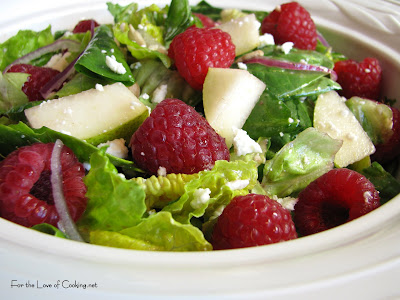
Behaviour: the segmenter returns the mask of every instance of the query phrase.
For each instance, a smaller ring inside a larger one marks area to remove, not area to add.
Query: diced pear
[[[209,68],[203,87],[203,104],[206,119],[218,134],[225,138],[227,146],[231,148],[234,134],[234,129],[241,129],[252,110],[259,99],[266,86],[263,82],[246,70],[239,69],[217,68]]]
[[[115,83],[98,89],[92,89],[76,94],[43,102],[39,105],[25,110],[25,114],[31,127],[36,128],[40,128],[44,126],[56,131],[68,134],[75,137],[86,141],[95,145],[119,138],[124,138],[127,142],[149,113],[147,108],[123,83]]]
[[[333,91],[320,95],[316,102],[314,113],[314,127],[318,130],[327,134],[332,138],[342,140],[343,142],[342,146],[335,156],[334,162],[337,167],[345,167],[351,164],[359,161],[375,152],[375,148],[371,140],[354,115],[346,105],[345,103],[346,99],[340,96],[334,91]]]
[[[244,16],[230,20],[221,24],[216,27],[230,34],[232,41],[236,48],[235,51],[236,56],[243,54],[252,50],[258,46],[260,42],[260,38],[259,29],[261,25],[260,23],[256,18],[254,14],[251,14]]]

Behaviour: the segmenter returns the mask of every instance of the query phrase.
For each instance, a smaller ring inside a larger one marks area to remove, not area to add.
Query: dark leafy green
[[[40,232],[44,233],[57,237],[63,238],[67,238],[67,236],[60,230],[52,225],[51,225],[47,223],[43,223],[32,226],[31,228]]]
[[[21,122],[17,124],[8,126],[0,125],[0,136],[2,137],[0,140],[0,156],[4,157],[13,151],[20,147],[40,142],[47,143],[54,142],[58,139],[62,140],[64,144],[72,150],[81,162],[89,162],[92,154],[99,151],[98,148],[77,138],[57,132],[45,127],[38,129],[33,129]],[[142,172],[134,166],[133,162],[115,157],[110,155],[109,157],[111,161],[115,166],[124,168],[128,170]]]
[[[222,10],[221,8],[215,7],[211,5],[207,2],[203,0],[196,5],[191,7],[191,11],[194,13],[198,13],[203,14],[207,16],[213,20],[216,21],[220,19],[220,14]]]
[[[133,84],[135,82],[130,69],[125,59],[125,56],[115,42],[111,29],[107,25],[98,26],[92,39],[84,52],[75,64],[75,69],[80,72],[90,77],[110,80],[114,82],[121,82],[128,86]],[[106,56],[114,56],[117,62],[122,64],[125,69],[125,73],[121,74],[115,72],[108,67],[106,63]]]
[[[374,184],[375,188],[379,191],[381,200],[381,205],[387,202],[391,199],[396,196],[400,193],[400,182],[397,180],[389,173],[377,162],[373,162],[370,167],[367,167],[360,172],[365,176]]]
[[[194,20],[191,13],[191,8],[189,4],[188,0],[172,0],[169,8],[167,18],[165,21],[165,31],[164,38],[165,42],[170,42],[175,36],[184,31],[190,26],[194,23]]]

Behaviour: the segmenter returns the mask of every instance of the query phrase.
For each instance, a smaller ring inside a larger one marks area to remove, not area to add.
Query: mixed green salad
[[[340,147],[337,141],[313,129],[315,103],[321,94],[341,90],[340,85],[332,79],[329,72],[311,72],[307,70],[294,70],[257,64],[247,64],[246,70],[268,85],[260,97],[258,109],[252,111],[242,128],[252,140],[259,144],[263,152],[240,154],[232,146],[230,161],[217,161],[213,169],[193,174],[164,174],[150,176],[136,166],[130,156],[119,157],[108,151],[108,147],[98,145],[46,127],[32,129],[23,111],[49,100],[64,97],[119,82],[136,91],[140,101],[151,111],[162,98],[178,98],[190,105],[203,115],[202,91],[192,89],[173,67],[173,62],[167,54],[168,47],[174,37],[193,25],[202,26],[198,13],[220,22],[253,14],[260,23],[269,12],[218,8],[202,0],[196,5],[189,5],[188,1],[173,1],[166,6],[134,4],[123,5],[107,2],[107,9],[114,19],[113,24],[103,24],[85,33],[73,33],[69,30],[53,32],[51,26],[40,31],[22,30],[0,45],[0,68],[3,72],[15,60],[57,43],[61,43],[60,49],[53,48],[29,60],[29,64],[44,66],[55,56],[63,56],[66,66],[73,66],[68,74],[68,80],[59,87],[48,90],[47,100],[30,102],[21,89],[29,74],[0,72],[0,155],[2,159],[19,147],[39,142],[47,143],[60,140],[73,151],[80,161],[88,168],[84,180],[87,190],[88,203],[85,213],[75,225],[85,241],[99,245],[144,250],[183,251],[213,250],[209,238],[215,221],[233,197],[250,193],[266,194],[290,209],[294,206],[297,194],[316,178],[334,167],[334,157]],[[250,52],[262,51],[264,57],[288,62],[309,64],[331,70],[336,61],[346,59],[345,55],[334,52],[334,48],[319,41],[315,51],[300,50],[295,48],[285,51],[278,45],[262,42]],[[396,180],[397,161],[382,165],[366,157],[347,166],[365,175],[379,191],[382,203],[387,202],[400,192],[400,183]],[[350,107],[368,134],[378,140],[385,129],[378,130],[382,120],[375,118],[374,107],[365,105],[364,101],[352,101]],[[124,72],[113,72],[106,64],[105,55],[112,55],[124,67]],[[47,233],[67,237],[62,231],[49,225],[41,224],[33,228]],[[210,198],[206,201],[197,201],[199,189],[210,189]],[[242,69],[241,59],[246,53],[239,56],[231,68]],[[136,30],[144,40],[144,45],[131,35]],[[229,184],[241,181],[249,182],[245,187]],[[69,54],[64,56],[66,46]]]

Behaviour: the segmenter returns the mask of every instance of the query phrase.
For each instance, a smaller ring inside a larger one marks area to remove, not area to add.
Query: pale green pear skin
[[[375,148],[371,140],[354,115],[346,105],[345,103],[346,99],[334,91],[319,95],[314,110],[314,127],[318,130],[327,134],[332,138],[344,141],[341,148],[340,148],[335,157],[334,162],[337,167],[345,167],[361,160],[375,152]]]
[[[86,141],[95,145],[121,137],[128,141],[134,132],[149,114],[148,109],[126,86],[121,83],[113,83],[115,84],[105,85],[98,89],[94,88],[80,93],[56,99],[45,101],[39,105],[30,108],[25,110],[25,114],[29,123],[32,128],[40,128],[44,126],[56,131],[64,133]]]

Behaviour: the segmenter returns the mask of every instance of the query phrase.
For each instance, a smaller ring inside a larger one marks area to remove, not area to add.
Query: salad
[[[215,7],[204,1],[192,6],[186,0],[173,0],[166,6],[107,3],[108,12],[115,18],[113,24],[101,24],[92,19],[80,21],[74,28],[53,32],[50,26],[40,31],[24,30],[0,44],[0,136],[0,216],[21,225],[56,236],[99,245],[140,250],[175,251],[203,251],[257,246],[286,241],[332,228],[359,217],[379,207],[400,193],[400,183],[396,178],[400,145],[400,112],[393,106],[396,100],[381,94],[381,68],[377,59],[369,57],[358,63],[338,52],[320,34],[307,11],[297,2],[284,3],[272,11],[250,11]]]

